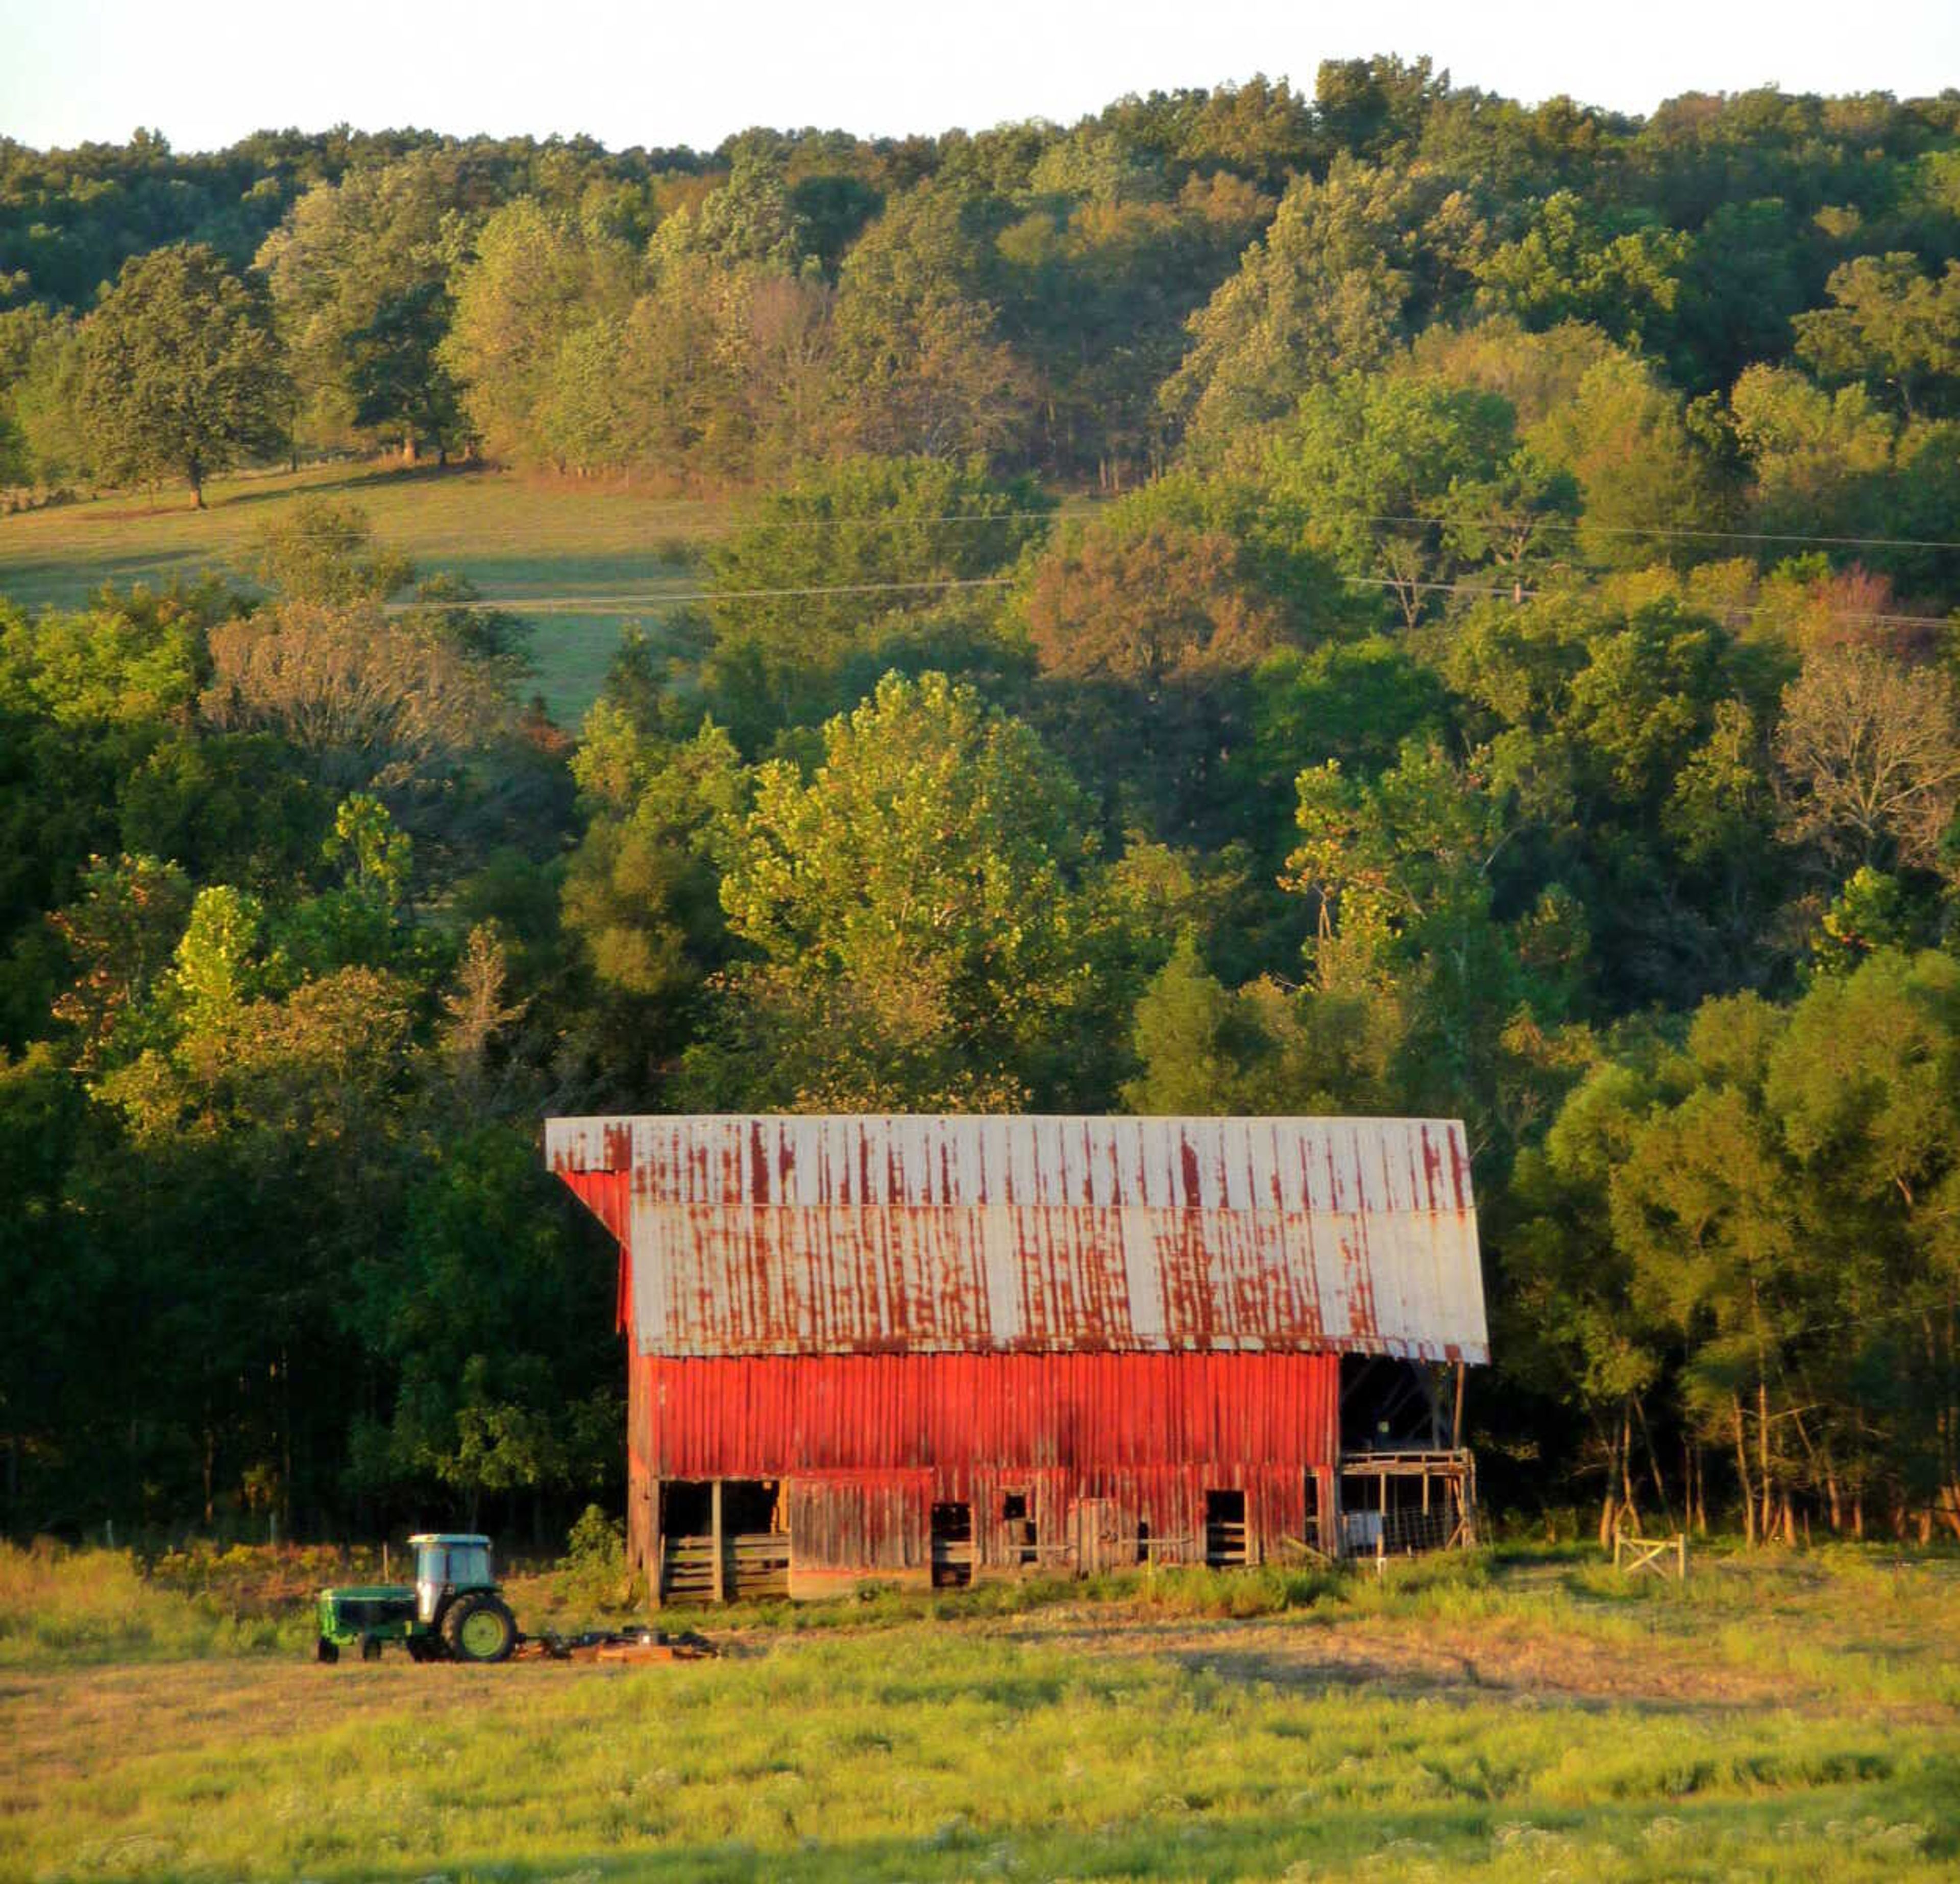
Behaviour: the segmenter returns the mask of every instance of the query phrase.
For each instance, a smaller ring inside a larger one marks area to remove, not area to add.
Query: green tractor
[[[492,1574],[489,1539],[479,1534],[418,1534],[409,1540],[417,1552],[414,1586],[380,1585],[328,1588],[319,1593],[317,1659],[336,1663],[342,1648],[359,1646],[363,1660],[379,1660],[384,1642],[401,1641],[417,1662],[447,1660],[484,1665],[508,1660],[520,1640],[515,1619]]]

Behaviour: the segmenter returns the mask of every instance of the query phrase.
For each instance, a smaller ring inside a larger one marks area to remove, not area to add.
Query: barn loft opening
[[[1441,1448],[1450,1444],[1449,1410],[1438,1380],[1439,1370],[1431,1364],[1382,1355],[1347,1355],[1341,1358],[1341,1438],[1343,1454]]]

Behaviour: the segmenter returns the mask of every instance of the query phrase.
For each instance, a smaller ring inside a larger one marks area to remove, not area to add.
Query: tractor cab
[[[490,1539],[480,1534],[430,1533],[412,1536],[409,1541],[415,1551],[416,1619],[425,1626],[437,1626],[452,1599],[472,1590],[495,1590],[497,1587],[492,1574]]]

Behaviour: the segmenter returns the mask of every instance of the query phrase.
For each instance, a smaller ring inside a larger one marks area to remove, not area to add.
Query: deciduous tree
[[[180,475],[190,485],[196,507],[204,508],[204,482],[211,474],[280,448],[291,399],[262,287],[233,273],[211,248],[177,245],[131,259],[82,329],[79,397],[100,468],[107,477],[135,479]]]
[[[808,780],[787,762],[767,764],[721,891],[732,933],[758,954],[759,965],[730,972],[721,1050],[695,1056],[696,1079],[737,1095],[841,1104],[855,1089],[866,1105],[959,1106],[1068,1089],[1065,1047],[1075,1012],[1089,995],[1086,950],[1073,880],[1089,854],[1077,793],[1026,726],[985,710],[971,690],[930,674],[915,682],[888,676],[870,701],[825,727],[823,760]],[[766,1037],[776,1055],[748,1058]]]
[[[1934,867],[1960,797],[1960,698],[1950,678],[1938,669],[1909,667],[1875,650],[1850,647],[1818,650],[1785,692],[1774,744],[1788,829],[1798,840],[1816,844],[1834,861],[1882,866],[1895,861],[1919,869]]]

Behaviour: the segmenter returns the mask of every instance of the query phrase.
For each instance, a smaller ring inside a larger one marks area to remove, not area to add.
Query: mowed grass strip
[[[408,554],[424,571],[450,570],[467,576],[485,596],[521,605],[527,599],[558,605],[532,618],[537,688],[558,723],[574,728],[597,692],[625,623],[637,619],[657,634],[663,616],[655,598],[698,587],[691,553],[728,529],[735,511],[723,501],[659,498],[622,488],[536,480],[482,467],[403,471],[343,465],[219,481],[209,488],[210,509],[197,513],[173,491],[154,498],[124,495],[0,518],[0,595],[27,608],[77,606],[102,586],[192,580],[206,570],[243,573],[259,532],[298,496],[310,492],[358,504],[368,513],[378,540]]]
[[[1629,1596],[1580,1569],[1513,1588],[1480,1568],[1354,1585],[1302,1611],[1246,1620],[1163,1613],[1148,1601],[1079,1603],[1028,1613],[739,1635],[721,1661],[625,1669],[528,1663],[493,1671],[345,1663],[333,1669],[262,1653],[94,1669],[56,1662],[0,1673],[0,1879],[245,1877],[490,1879],[1124,1878],[1872,1879],[1950,1875],[1960,1857],[1960,1713],[1952,1704],[1953,1584],[1945,1576],[1849,1564],[1711,1571],[1687,1590]],[[1739,1616],[1754,1618],[1755,1653],[1739,1650]]]

